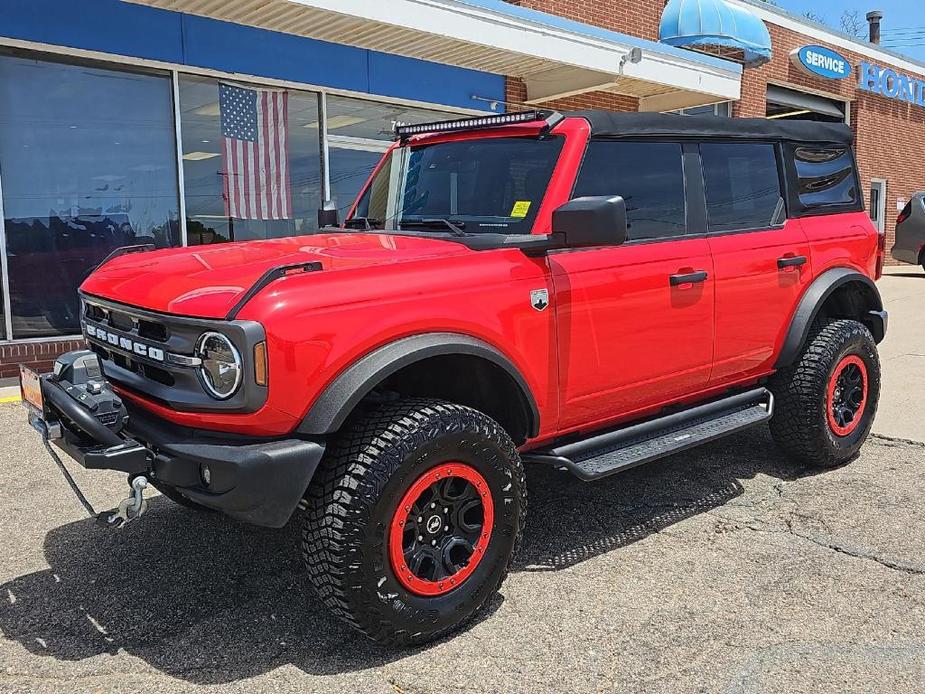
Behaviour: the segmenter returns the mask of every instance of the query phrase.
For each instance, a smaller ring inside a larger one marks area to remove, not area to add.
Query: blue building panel
[[[194,66],[320,85],[362,92],[369,92],[367,50],[341,45],[190,15],[180,15],[183,21],[184,64]]]
[[[398,98],[421,99],[420,94],[428,94],[426,101],[464,108],[486,109],[489,105],[482,101],[473,101],[472,95],[503,101],[505,92],[505,78],[499,75],[372,51],[368,51],[369,59],[369,92]]]
[[[284,80],[389,97],[409,99],[464,108],[489,110],[485,101],[472,101],[472,95],[504,100],[504,76],[423,61],[200,17],[113,0],[0,0],[0,5],[0,36],[42,43],[101,52],[137,58]]]
[[[183,63],[183,49],[180,17],[178,13],[112,0],[1,0],[0,5],[0,35],[18,39],[174,63]]]

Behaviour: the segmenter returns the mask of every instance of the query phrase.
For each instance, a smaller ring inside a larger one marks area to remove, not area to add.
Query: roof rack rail
[[[549,132],[565,117],[557,111],[535,109],[526,111],[468,118],[433,122],[410,125],[397,124],[394,128],[395,138],[404,144],[410,136],[428,133],[470,131],[496,127],[498,126],[538,121],[544,121],[543,133]]]

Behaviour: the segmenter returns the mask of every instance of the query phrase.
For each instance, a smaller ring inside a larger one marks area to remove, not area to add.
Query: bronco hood
[[[464,245],[438,239],[383,234],[347,232],[304,236],[262,241],[240,242],[128,254],[111,259],[91,274],[80,288],[84,293],[141,308],[178,315],[223,319],[249,289],[268,271],[280,266],[319,261],[324,272],[470,253]]]

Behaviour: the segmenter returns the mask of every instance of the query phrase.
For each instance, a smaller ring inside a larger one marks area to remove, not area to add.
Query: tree
[[[840,21],[840,27],[843,32],[853,37],[860,38],[865,35],[865,28],[866,20],[862,18],[857,10],[845,10],[841,16]]]
[[[864,38],[866,33],[865,31],[866,21],[857,10],[850,11],[844,10],[839,20],[839,29],[844,33],[855,38]],[[829,25],[826,17],[810,10],[803,13],[804,17],[812,21],[822,24]]]

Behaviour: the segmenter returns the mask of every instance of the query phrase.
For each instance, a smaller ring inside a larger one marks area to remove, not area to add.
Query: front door
[[[590,195],[622,195],[627,203],[628,239],[622,246],[557,251],[548,255],[556,294],[559,361],[560,429],[589,429],[631,412],[664,404],[707,387],[713,356],[714,281],[712,261],[707,238],[688,236],[682,146],[671,142],[591,141],[576,184],[575,197]]]

